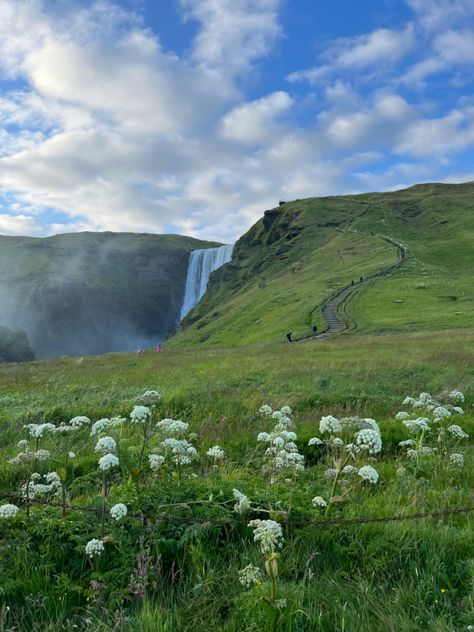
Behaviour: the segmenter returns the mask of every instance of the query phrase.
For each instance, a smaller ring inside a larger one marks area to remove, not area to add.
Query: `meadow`
[[[162,353],[114,354],[0,366],[0,504],[19,508],[0,511],[0,630],[236,631],[240,630],[407,631],[461,631],[474,626],[474,572],[473,517],[470,511],[402,521],[320,524],[324,522],[404,516],[472,506],[473,466],[474,329],[382,335],[344,335],[314,342],[192,349],[165,348]]]

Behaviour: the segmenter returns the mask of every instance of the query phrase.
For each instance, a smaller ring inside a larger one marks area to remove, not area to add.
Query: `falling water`
[[[212,272],[231,260],[232,253],[234,245],[230,244],[215,248],[195,250],[190,253],[185,289],[184,299],[181,310],[180,319],[182,320],[193,307],[199,302],[206,290],[211,272]]]

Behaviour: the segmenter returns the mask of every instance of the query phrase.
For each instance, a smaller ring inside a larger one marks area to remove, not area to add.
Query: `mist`
[[[152,347],[163,340],[167,332],[173,329],[178,321],[182,304],[189,254],[191,250],[211,244],[185,237],[115,233],[77,233],[41,239],[20,237],[0,237],[0,326],[25,331],[37,358],[49,358],[65,355],[90,355]]]

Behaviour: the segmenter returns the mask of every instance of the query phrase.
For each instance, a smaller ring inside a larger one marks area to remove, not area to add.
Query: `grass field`
[[[123,501],[131,512],[157,513],[197,519],[197,523],[157,521],[130,516],[117,523],[108,517],[101,527],[103,484],[89,427],[65,438],[44,438],[39,446],[52,452],[49,460],[34,463],[37,472],[59,471],[72,504],[94,507],[98,513],[62,512],[60,507],[33,506],[29,519],[22,508],[14,519],[0,519],[0,630],[209,631],[322,630],[326,632],[408,631],[459,632],[474,624],[472,514],[394,523],[322,527],[295,525],[294,521],[324,519],[324,511],[312,506],[311,499],[318,494],[330,501],[330,518],[378,517],[472,505],[473,468],[474,329],[383,335],[342,336],[316,342],[193,349],[165,349],[163,353],[119,354],[0,366],[0,490],[17,493],[32,471],[28,461],[18,467],[7,462],[18,453],[17,442],[25,437],[24,423],[64,423],[81,414],[93,420],[120,415],[128,418],[136,396],[148,389],[160,390],[164,398],[154,415],[188,421],[200,458],[180,474],[170,462],[158,474],[138,465],[141,430],[129,423],[110,433],[117,441],[120,466],[108,475],[107,507]],[[325,416],[375,418],[380,426],[383,447],[380,455],[355,457],[355,466],[371,464],[380,474],[378,483],[341,487],[346,502],[332,502],[326,470],[339,458],[329,444],[324,448],[308,447],[309,438],[320,435],[319,420]],[[413,462],[397,444],[411,436],[404,424],[394,419],[405,396],[427,391],[443,400],[453,388],[465,393],[464,413],[448,421],[461,426],[471,437],[456,443],[455,451],[464,455],[464,469],[458,470],[450,464],[446,436],[438,443],[439,425],[426,435],[426,445],[439,447],[437,454]],[[268,460],[256,434],[273,426],[257,412],[263,404],[292,407],[298,449],[307,462],[303,472],[261,473]],[[252,518],[277,520],[284,528],[275,586],[265,569],[265,559],[245,523]],[[261,582],[246,589],[239,581],[239,571],[250,563],[261,570]],[[252,512],[243,517],[233,511],[235,487],[252,500]],[[105,533],[104,553],[91,560],[85,553],[85,543]],[[208,447],[222,445],[227,456],[219,463],[205,455]],[[145,455],[160,448],[154,434],[145,448]],[[64,462],[66,446],[76,453]]]

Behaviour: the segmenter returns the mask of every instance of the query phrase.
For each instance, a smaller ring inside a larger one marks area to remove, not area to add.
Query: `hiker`
[[[292,333],[290,332],[291,333],[287,333],[286,335],[288,342],[288,343],[292,343]]]
[[[361,275],[360,279],[360,283],[364,282],[363,281],[363,277]]]
[[[352,278],[351,285],[352,286],[354,286],[354,281]]]
[[[161,344],[158,344],[156,347],[156,352],[161,352]]]
[[[318,334],[318,330],[317,325],[313,325],[312,330],[312,337],[315,338],[316,338]]]

